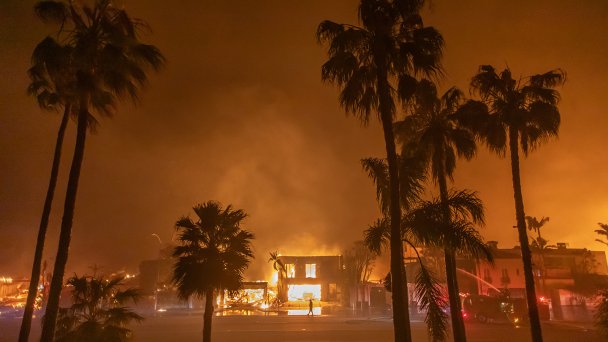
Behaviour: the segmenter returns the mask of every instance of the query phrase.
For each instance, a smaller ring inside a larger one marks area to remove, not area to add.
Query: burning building
[[[341,297],[341,286],[343,282],[343,265],[342,256],[281,256],[280,259],[284,265],[285,273],[285,278],[282,285],[287,291],[287,300],[292,301],[309,300],[309,299],[325,301],[340,301]]]

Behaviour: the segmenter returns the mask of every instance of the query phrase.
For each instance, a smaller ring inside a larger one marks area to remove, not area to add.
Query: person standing
[[[314,316],[313,309],[313,302],[312,298],[310,299],[309,300],[309,310],[307,316],[309,315]]]

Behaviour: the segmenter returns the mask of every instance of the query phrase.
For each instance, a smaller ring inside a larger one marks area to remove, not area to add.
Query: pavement
[[[262,341],[345,341],[349,342],[366,341],[393,341],[392,320],[386,316],[328,315],[318,315],[313,317],[302,315],[265,315],[252,312],[251,315],[233,315],[217,316],[213,318],[212,341],[234,342],[239,341],[251,342]],[[201,341],[203,318],[200,312],[195,313],[169,314],[147,317],[145,321],[131,326],[135,341],[156,342]],[[528,327],[516,327],[509,324],[489,324],[467,323],[467,334],[470,342],[503,341],[511,342],[531,340]],[[547,342],[576,341],[593,342],[602,341],[595,330],[588,328],[586,324],[549,322],[543,324],[543,334]],[[17,341],[20,319],[0,319],[0,342]],[[428,341],[424,323],[420,321],[411,322],[413,341]],[[40,321],[36,318],[33,323],[32,341],[36,341],[40,332]]]

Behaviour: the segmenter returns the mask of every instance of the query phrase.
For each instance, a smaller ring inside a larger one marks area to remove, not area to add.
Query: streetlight
[[[150,234],[153,236],[158,240],[159,244],[159,253],[157,259],[157,261],[155,265],[156,277],[154,285],[154,313],[156,316],[157,308],[158,299],[157,301],[158,292],[159,272],[160,261],[160,257],[162,248],[162,243],[161,239],[158,234],[154,233]]]

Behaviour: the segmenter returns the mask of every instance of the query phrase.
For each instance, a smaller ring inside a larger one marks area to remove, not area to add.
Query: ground
[[[224,342],[243,341],[249,342],[265,341],[392,341],[392,321],[388,318],[380,316],[370,317],[335,315],[327,315],[308,317],[304,315],[288,316],[270,316],[252,315],[250,316],[217,316],[213,318],[212,340]],[[133,325],[134,340],[150,342],[159,341],[169,341],[174,342],[202,340],[202,313],[166,315],[159,317],[147,317],[143,323]],[[466,325],[469,341],[530,341],[528,327],[517,328],[506,324],[487,324],[471,323]],[[602,340],[595,331],[582,324],[552,322],[543,324],[544,341],[576,341],[593,342]],[[0,342],[17,341],[20,319],[0,319]],[[424,322],[416,321],[412,323],[413,341],[427,341]],[[36,341],[40,331],[40,322],[36,318],[33,323],[32,341]]]

